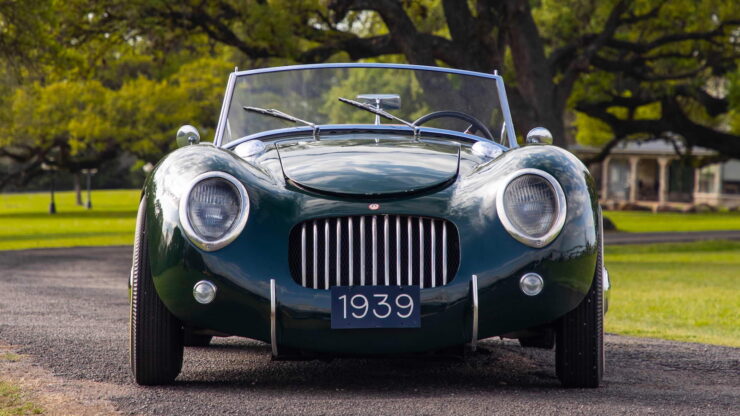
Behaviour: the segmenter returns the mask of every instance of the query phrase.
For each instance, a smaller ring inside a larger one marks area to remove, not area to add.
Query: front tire
[[[148,256],[145,217],[145,203],[143,199],[138,211],[135,239],[131,282],[130,359],[135,382],[142,385],[156,385],[171,383],[181,371],[183,358],[183,336],[182,325],[167,309],[157,295],[151,275]]]
[[[603,317],[604,313],[603,278],[602,274],[603,262],[602,242],[600,240],[594,277],[591,287],[587,295],[578,307],[561,318],[557,325],[556,344],[556,374],[564,387],[595,388],[599,386],[603,376],[604,362],[604,348]]]

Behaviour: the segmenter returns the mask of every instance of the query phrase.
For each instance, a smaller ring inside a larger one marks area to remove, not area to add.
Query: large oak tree
[[[604,152],[624,138],[665,138],[684,141],[687,145],[709,147],[728,157],[740,157],[740,140],[731,117],[738,117],[727,97],[727,82],[736,71],[740,49],[740,9],[730,2],[717,0],[609,0],[603,1],[581,0],[332,0],[328,1],[294,0],[237,0],[191,1],[160,0],[150,1],[100,2],[93,11],[97,17],[77,28],[80,34],[126,29],[130,36],[160,36],[163,31],[184,35],[202,33],[212,40],[239,50],[252,65],[267,65],[279,60],[307,63],[351,59],[403,60],[412,64],[441,65],[487,72],[497,69],[504,74],[515,123],[520,134],[543,124],[553,132],[557,144],[565,146],[574,135],[568,129],[571,109],[577,110],[576,124],[584,137],[594,125],[611,136]]]

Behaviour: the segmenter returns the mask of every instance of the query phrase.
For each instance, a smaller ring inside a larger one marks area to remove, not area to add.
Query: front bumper
[[[474,324],[473,275],[459,275],[444,287],[421,289],[421,327],[412,329],[331,329],[331,306],[330,291],[300,287],[290,276],[251,276],[242,268],[218,258],[200,257],[194,252],[187,259],[201,258],[203,262],[186,261],[155,276],[155,283],[160,297],[171,312],[189,326],[260,340],[272,344],[277,351],[291,350],[338,355],[375,355],[412,353],[442,349],[537,326],[554,320],[574,308],[583,298],[583,291],[572,288],[570,279],[561,279],[552,268],[545,270],[541,265],[529,264],[509,276],[498,276],[494,273],[477,274],[477,329]],[[525,296],[517,284],[522,274],[532,271],[539,273],[545,280],[544,289],[538,296]],[[215,300],[207,305],[197,304],[192,295],[192,286],[203,278],[212,282],[219,288]],[[587,269],[591,256],[579,258],[569,268]]]

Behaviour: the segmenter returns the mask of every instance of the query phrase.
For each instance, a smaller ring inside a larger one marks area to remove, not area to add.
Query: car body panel
[[[291,141],[314,140],[305,134],[272,140],[264,138],[267,151],[255,158],[242,159],[229,149],[204,144],[177,149],[162,160],[147,179],[145,190],[150,261],[156,290],[167,308],[186,325],[270,342],[270,280],[275,279],[277,308],[276,337],[278,347],[336,355],[393,354],[432,350],[471,342],[473,335],[472,275],[478,276],[479,339],[550,323],[577,306],[590,288],[596,264],[599,216],[594,184],[585,166],[569,152],[552,146],[531,145],[509,149],[497,158],[485,160],[471,152],[471,144],[454,135],[421,137],[422,145],[395,148],[398,154],[412,154],[422,148],[439,152],[435,157],[450,158],[450,148],[459,148],[459,169],[453,179],[428,188],[433,181],[425,182],[425,192],[404,195],[390,191],[400,187],[375,188],[376,199],[347,192],[350,176],[345,184],[333,185],[331,194],[294,185],[283,173],[275,146],[289,146]],[[306,220],[338,216],[403,214],[447,219],[457,227],[460,237],[460,266],[454,278],[446,286],[421,289],[421,328],[331,330],[329,291],[304,288],[292,279],[288,262],[288,235],[293,227]],[[179,198],[192,179],[207,171],[222,171],[233,175],[246,186],[250,200],[250,214],[243,232],[230,245],[209,253],[194,246],[182,232],[178,214]],[[540,169],[557,178],[565,193],[567,204],[566,224],[554,241],[542,248],[529,247],[515,240],[503,227],[497,215],[495,196],[506,175],[524,168]],[[204,278],[214,282],[219,289],[213,304],[199,305],[192,297],[193,284]],[[517,280],[527,272],[537,272],[546,280],[542,293],[533,297],[522,294]],[[348,140],[367,141],[367,125],[364,132],[338,140],[321,140],[321,150],[341,152]],[[311,159],[315,171],[337,170],[331,157]],[[405,166],[407,176],[424,177],[431,167],[419,163],[417,169]],[[369,203],[379,204],[378,210],[370,210]],[[442,139],[447,145],[432,146]]]
[[[275,144],[285,177],[301,186],[325,193],[357,196],[362,195],[368,196],[411,193],[438,186],[454,179],[458,171],[459,147],[455,142],[439,143],[415,140],[407,136],[382,134],[351,134],[346,137],[333,137],[329,140],[317,140],[309,139],[297,141],[279,142]]]

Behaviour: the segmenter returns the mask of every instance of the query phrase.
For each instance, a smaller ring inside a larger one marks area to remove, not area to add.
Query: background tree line
[[[381,0],[0,0],[0,166],[3,170],[0,186],[24,186],[39,176],[44,165],[75,173],[88,168],[111,167],[122,154],[135,161],[134,170],[146,162],[155,162],[174,145],[174,133],[181,124],[195,124],[207,140],[215,125],[227,76],[234,67],[249,68],[286,64],[362,60],[448,66],[491,73],[494,68],[504,75],[518,134],[541,124],[552,130],[557,144],[564,146],[577,142],[605,146],[601,158],[621,140],[658,138],[716,149],[722,157],[740,157],[740,70],[740,9],[731,2],[719,0]]]

